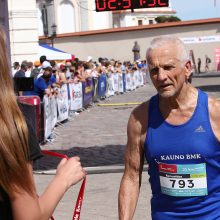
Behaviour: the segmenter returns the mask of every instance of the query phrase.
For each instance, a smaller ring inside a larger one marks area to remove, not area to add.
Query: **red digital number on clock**
[[[131,2],[131,0],[124,0],[123,2],[128,4],[124,4],[124,7],[122,8],[126,9],[130,9],[132,5]]]
[[[150,1],[144,0],[140,0],[140,6],[145,6],[147,4],[148,7],[155,7],[158,3],[158,6],[164,7],[162,6],[168,6],[167,3],[163,3],[162,1],[164,0],[153,0],[152,3],[147,3]]]
[[[96,0],[96,11],[107,11],[122,10],[133,9],[142,8],[161,7],[168,7],[169,5],[169,0]]]
[[[112,11],[110,10],[115,10],[122,9],[120,10],[126,9],[130,9],[132,5],[132,0],[105,0],[99,1],[101,0],[96,0],[96,7],[98,11],[103,11],[107,10]]]
[[[97,11],[105,11],[106,9],[107,3],[106,5],[106,0],[102,1],[96,0],[96,7]]]
[[[108,3],[108,8],[111,10],[113,10],[117,9],[116,5],[113,3],[116,3],[116,0],[109,0]],[[114,5],[115,5],[115,6],[114,7]]]

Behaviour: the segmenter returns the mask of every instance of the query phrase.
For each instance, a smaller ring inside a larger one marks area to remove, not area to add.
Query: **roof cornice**
[[[220,23],[220,18],[213,18],[209,19],[205,19],[193,20],[186,21],[170,22],[154,24],[145,25],[137,26],[126,27],[116,28],[105,29],[97,30],[86,31],[70,33],[61,34],[57,34],[56,38],[62,38],[80,36],[98,35],[100,34],[113,33],[130,31],[139,30],[156,29],[160,28],[179,27],[183,26],[200,25],[211,24]],[[47,38],[43,36],[39,36],[39,40],[47,39]]]

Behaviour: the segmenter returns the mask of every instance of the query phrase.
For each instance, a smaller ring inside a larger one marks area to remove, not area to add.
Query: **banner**
[[[130,91],[131,89],[131,74],[129,73],[127,73],[125,77],[126,79],[126,91]]]
[[[74,83],[69,84],[70,94],[70,110],[72,111],[76,111],[82,109],[83,105],[83,100],[82,83],[80,82],[76,84]]]
[[[135,72],[131,73],[131,86],[132,84],[131,89],[131,90],[135,90],[136,88],[135,76]]]
[[[45,140],[49,138],[49,137],[52,133],[52,125],[51,108],[49,100],[49,97],[46,95],[45,94],[43,98],[44,108],[44,138]]]
[[[145,73],[143,70],[142,74],[143,80],[144,85],[145,84],[150,82],[150,78],[148,81],[147,79],[147,75],[149,78],[149,72]]]
[[[97,102],[98,100],[98,77],[92,77],[93,83],[93,96],[92,94],[93,98],[93,102]]]
[[[122,93],[124,92],[123,85],[123,77],[122,73],[118,73],[118,80],[119,92]]]
[[[109,97],[114,95],[113,83],[114,85],[113,75],[109,73],[108,75],[107,82],[107,87],[106,96]]]
[[[122,73],[123,79],[123,89],[125,93],[126,91],[126,73],[124,72]]]
[[[51,125],[52,129],[54,128],[57,122],[57,103],[56,98],[57,97],[53,96],[49,98],[50,105],[51,111]]]
[[[179,38],[186,44],[192,44],[205,43],[216,42],[220,42],[220,35],[216,35],[214,36],[205,36],[197,37],[193,37]]]
[[[139,88],[139,71],[137,70],[135,71],[134,72],[133,76],[135,88],[135,90],[138,86]]]
[[[85,107],[91,104],[92,102],[93,86],[92,78],[89,78],[86,80],[87,81],[82,83],[83,93],[83,107]]]
[[[106,94],[106,88],[107,84],[106,86],[107,83],[106,74],[101,74],[98,80],[98,97],[100,98],[104,98]]]
[[[68,119],[68,110],[69,108],[68,103],[67,86],[65,83],[59,90],[58,88],[57,103],[58,113],[58,117],[57,121],[60,122],[65,120]]]
[[[118,92],[119,90],[119,84],[118,79],[119,81],[118,76],[118,74],[117,73],[113,73],[113,88],[114,92]]]

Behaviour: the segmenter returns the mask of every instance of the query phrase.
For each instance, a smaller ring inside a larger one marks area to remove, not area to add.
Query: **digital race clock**
[[[130,10],[141,8],[145,8],[164,7],[168,7],[169,5],[169,0],[96,0],[96,12],[107,11],[123,10],[132,9]]]

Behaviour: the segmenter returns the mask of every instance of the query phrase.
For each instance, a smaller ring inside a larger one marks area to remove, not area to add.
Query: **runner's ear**
[[[190,60],[186,61],[184,68],[185,68],[185,73],[187,80],[189,78],[192,72],[192,64]]]

